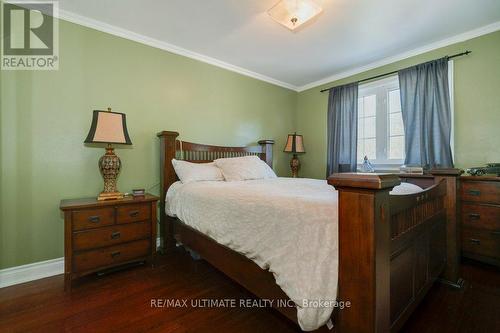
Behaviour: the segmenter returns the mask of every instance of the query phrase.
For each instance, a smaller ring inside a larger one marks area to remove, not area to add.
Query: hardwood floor
[[[436,283],[403,328],[403,332],[438,332],[442,333],[449,332],[500,332],[500,269],[473,261],[464,259],[461,266],[461,276],[465,281],[464,289],[458,291],[451,289],[445,285]]]
[[[171,307],[157,308],[151,307],[151,299],[254,299],[252,295],[237,285],[203,261],[193,261],[187,253],[180,252],[160,257],[157,268],[139,267],[98,277],[85,278],[75,285],[71,293],[63,293],[63,275],[0,289],[0,332],[213,332],[298,332],[297,328],[277,312],[268,308],[197,308]],[[465,288],[460,291],[453,290],[444,285],[438,284],[433,287],[427,297],[403,329],[404,332],[493,332],[500,327],[500,271],[496,268],[480,265],[467,261],[462,264],[462,275],[466,280]]]

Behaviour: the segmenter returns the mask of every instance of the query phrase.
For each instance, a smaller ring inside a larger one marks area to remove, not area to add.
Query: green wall
[[[297,103],[296,128],[298,133],[303,134],[307,153],[301,157],[302,166],[301,173],[302,177],[324,178],[326,173],[326,131],[327,107],[328,93],[320,93],[321,89],[336,85],[347,83],[410,66],[447,55],[458,53],[468,49],[474,52],[468,56],[456,58],[454,62],[455,136],[455,163],[457,167],[463,168],[480,165],[489,162],[500,162],[500,31],[439,49],[372,70],[299,93]]]
[[[102,180],[96,163],[105,150],[83,146],[83,142],[89,129],[93,110],[110,106],[116,111],[126,113],[129,131],[133,144],[132,148],[116,149],[124,165],[119,180],[119,191],[129,191],[135,187],[150,188],[159,182],[159,141],[155,134],[163,129],[179,131],[183,140],[224,145],[247,145],[262,139],[276,139],[275,164],[278,175],[288,175],[288,156],[281,152],[287,134],[294,129],[294,117],[297,93],[220,68],[80,26],[60,21],[60,69],[56,71],[1,71],[0,159],[1,163],[0,182],[1,186],[0,215],[0,269],[63,256],[63,222],[58,207],[60,199],[95,196],[102,190]],[[157,187],[150,191],[157,193]]]

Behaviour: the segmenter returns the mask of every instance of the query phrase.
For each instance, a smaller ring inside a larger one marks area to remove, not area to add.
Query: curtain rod
[[[364,79],[358,81],[356,82],[360,83],[364,82],[383,77],[394,74],[396,74],[400,71],[399,70],[395,70],[397,71],[394,71],[378,75]],[[449,56],[446,58],[450,59],[461,56],[467,55],[473,52],[469,50],[466,50],[466,51],[456,54]],[[320,91],[322,93],[330,90],[336,87],[336,86],[328,88],[327,88]]]

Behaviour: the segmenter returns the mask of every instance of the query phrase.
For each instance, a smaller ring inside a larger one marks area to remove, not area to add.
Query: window
[[[396,75],[361,85],[360,84],[358,94],[358,131],[357,158],[358,164],[362,164],[365,155],[374,164],[379,168],[384,168],[391,169],[404,164],[405,154],[405,137],[401,109],[399,83],[398,76]],[[454,98],[453,75],[454,70],[453,61],[449,61],[448,66],[448,78],[450,93],[450,103],[452,124],[451,133],[451,144],[452,154],[454,157]]]
[[[377,144],[376,135],[376,95],[372,94],[358,98],[358,163],[363,161],[364,156],[368,156],[372,159],[377,159],[376,142]]]
[[[399,161],[404,159],[405,150],[404,147],[404,139],[405,141],[404,132],[403,121],[402,116],[400,98],[400,91],[398,87],[398,89],[389,90],[389,105],[388,111],[389,115],[388,148],[388,160],[390,161],[395,160]]]
[[[401,109],[399,85],[398,77],[394,76],[366,84],[360,85],[358,95],[358,139],[357,156],[358,164],[362,164],[365,155],[374,164],[381,166],[386,165],[401,165],[404,160],[404,133]]]

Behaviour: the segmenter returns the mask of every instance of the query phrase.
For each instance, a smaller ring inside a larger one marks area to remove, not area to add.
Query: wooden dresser
[[[463,256],[491,264],[500,266],[500,177],[476,176],[463,176],[461,179],[461,208],[462,230],[462,252]]]
[[[156,208],[158,197],[147,194],[146,196],[137,198],[129,197],[120,200],[98,201],[94,198],[88,199],[61,200],[60,209],[64,212],[65,234],[65,289],[71,289],[72,281],[85,275],[138,261],[149,261],[153,263],[156,250],[156,232],[157,212]]]

